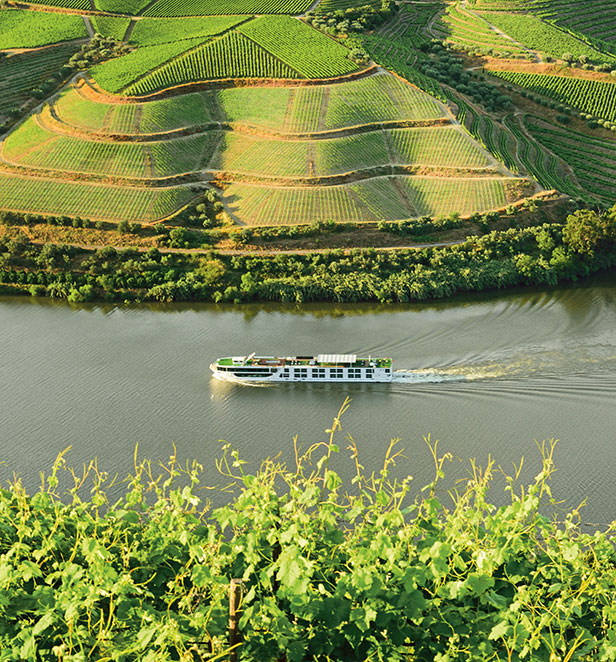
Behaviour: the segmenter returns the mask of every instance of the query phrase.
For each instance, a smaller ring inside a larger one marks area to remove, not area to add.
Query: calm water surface
[[[412,474],[418,489],[431,479],[431,461],[423,439],[428,434],[456,458],[448,470],[450,481],[465,475],[470,456],[485,464],[489,454],[507,470],[524,455],[526,478],[536,474],[540,459],[534,440],[558,438],[553,493],[572,507],[588,496],[585,520],[602,522],[616,518],[616,275],[557,290],[485,295],[452,302],[389,308],[373,306],[306,306],[301,309],[257,306],[231,307],[200,305],[157,307],[74,306],[48,300],[0,299],[0,462],[1,481],[19,472],[30,489],[36,489],[39,471],[48,467],[58,452],[70,445],[69,461],[76,466],[97,456],[100,467],[124,475],[130,470],[136,442],[142,455],[156,460],[168,458],[174,442],[181,458],[203,462],[210,483],[219,482],[213,460],[220,455],[220,439],[228,440],[254,468],[263,458],[279,454],[291,460],[294,434],[304,446],[326,438],[325,431],[347,394],[353,401],[343,421],[343,433],[355,437],[365,467],[378,470],[390,438],[401,437],[406,457],[397,464],[400,474]],[[221,383],[211,379],[207,366],[214,357],[253,352],[271,354],[338,352],[392,356],[400,373],[393,385],[283,384],[258,388]],[[338,459],[342,473],[350,465]]]

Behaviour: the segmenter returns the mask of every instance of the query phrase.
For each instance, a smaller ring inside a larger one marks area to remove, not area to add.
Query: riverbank
[[[24,233],[6,234],[0,241],[0,285],[3,293],[64,298],[74,302],[102,299],[109,301],[202,301],[221,302],[276,301],[285,302],[336,301],[393,303],[444,298],[459,293],[526,285],[555,285],[610,268],[616,263],[614,210],[602,214],[583,210],[568,216],[565,222],[493,231],[448,245],[381,251],[371,248],[338,249],[290,253],[286,252],[266,253],[175,250],[164,252],[155,247],[118,249],[110,246],[98,249],[70,245],[33,243]]]

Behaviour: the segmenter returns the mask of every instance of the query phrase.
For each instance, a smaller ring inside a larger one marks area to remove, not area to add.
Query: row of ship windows
[[[331,378],[344,378],[345,374],[343,369],[339,368],[328,369],[320,368],[313,369],[309,371],[307,368],[294,368],[292,374],[296,377],[308,377],[309,373],[312,378],[325,378],[329,376]],[[346,377],[351,378],[372,378],[374,375],[374,369],[366,369],[364,374],[362,376],[362,370],[350,368],[346,373]],[[290,377],[290,368],[284,368],[282,375],[284,377]],[[386,370],[387,374],[390,370]]]
[[[289,377],[292,371],[293,376],[298,377],[308,377],[309,371],[312,378],[324,378],[328,376],[331,378],[343,378],[345,375],[343,368],[333,368],[329,369],[319,368],[314,368],[310,369],[304,368],[283,368],[282,377]],[[275,370],[271,368],[229,367],[218,366],[218,371],[229,371],[238,376],[244,376],[259,375],[268,376],[275,374]],[[374,369],[368,368],[362,376],[362,369],[348,368],[346,375],[349,378],[360,378],[363,376],[371,379],[374,375]],[[390,374],[390,369],[385,369],[386,374]]]

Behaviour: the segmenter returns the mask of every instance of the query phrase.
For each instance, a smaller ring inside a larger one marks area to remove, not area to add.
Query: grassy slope
[[[75,39],[85,38],[87,34],[84,22],[79,16],[21,10],[0,10],[0,49],[23,48],[33,48]]]

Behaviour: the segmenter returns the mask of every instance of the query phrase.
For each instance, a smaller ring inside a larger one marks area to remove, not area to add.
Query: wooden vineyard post
[[[242,592],[242,579],[231,579],[229,589],[229,620],[228,624],[229,634],[229,643],[231,648],[229,662],[237,662],[237,645],[241,640],[241,636],[239,630],[239,612],[241,608]]]

